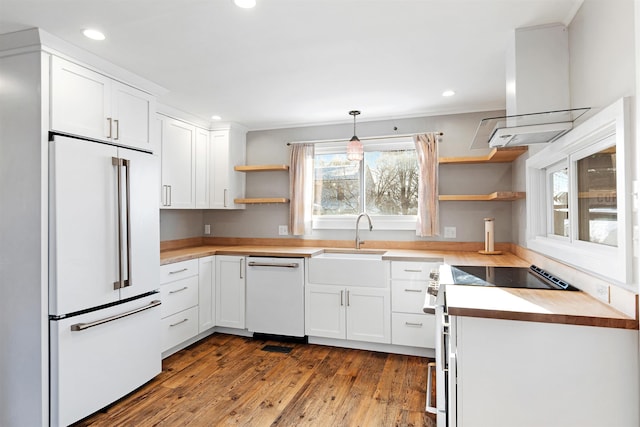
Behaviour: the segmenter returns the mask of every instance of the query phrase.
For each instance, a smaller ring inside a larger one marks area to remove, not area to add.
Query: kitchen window
[[[630,172],[627,167],[629,144],[628,100],[623,99],[589,119],[560,139],[527,160],[527,246],[536,251],[624,284],[632,282],[632,268],[631,209],[624,196],[630,186]]]
[[[412,139],[409,137],[395,140],[369,140],[363,142],[365,151],[363,160],[358,162],[350,161],[346,158],[346,143],[330,143],[316,146],[314,165],[314,192],[313,225],[314,229],[353,229],[357,215],[362,212],[366,212],[371,216],[376,229],[407,230],[415,230],[418,201],[419,172],[415,147]]]

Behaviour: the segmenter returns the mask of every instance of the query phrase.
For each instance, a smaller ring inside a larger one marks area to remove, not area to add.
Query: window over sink
[[[371,216],[376,229],[414,230],[416,225],[419,173],[416,151],[412,138],[408,137],[404,139],[363,141],[364,149],[364,159],[358,162],[348,161],[346,155],[346,142],[321,144],[316,146],[314,164],[314,194],[313,229],[330,229],[353,228],[355,219],[359,213],[366,212]]]
[[[622,285],[632,283],[632,228],[631,201],[625,197],[631,187],[629,167],[631,139],[629,113],[629,100],[625,98],[604,109],[561,138],[527,160],[527,246],[531,249],[618,282]]]

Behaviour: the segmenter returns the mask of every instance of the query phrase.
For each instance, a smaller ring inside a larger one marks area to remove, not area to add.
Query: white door
[[[314,285],[306,284],[305,312],[305,331],[307,335],[321,337],[343,339],[346,337],[345,330],[345,303],[346,293],[343,287],[327,285]]]
[[[245,329],[245,258],[240,256],[216,256],[216,326],[221,326],[241,329]]]
[[[66,314],[119,300],[119,291],[113,289],[118,277],[116,171],[112,158],[117,157],[118,149],[112,146],[63,137],[57,137],[50,147],[50,296],[50,314]]]
[[[101,140],[108,140],[111,130],[108,118],[111,118],[111,79],[103,75],[57,57],[53,56],[52,61],[51,102],[51,126],[53,130]]]
[[[215,256],[204,257],[199,259],[199,279],[198,277],[199,290],[198,294],[199,298],[198,302],[199,314],[199,332],[203,332],[215,326]]]
[[[114,81],[112,83],[112,115],[113,119],[112,140],[119,144],[150,151],[152,150],[151,131],[151,114],[155,109],[155,100],[151,95],[127,85]]]
[[[162,141],[162,164],[163,208],[171,208],[182,209],[195,207],[195,127],[177,120],[166,118],[163,120]]]
[[[131,257],[127,259],[126,247],[127,245],[125,229],[123,245],[124,249],[123,264],[130,267],[130,285],[121,289],[120,294],[122,299],[127,298],[154,290],[159,288],[159,256],[160,250],[158,196],[156,190],[160,177],[159,159],[151,154],[120,148],[118,152],[118,157],[127,160],[129,165],[129,209]],[[123,197],[126,203],[126,176],[123,176]],[[126,225],[127,217],[125,208],[123,214],[123,224]]]
[[[228,208],[233,204],[233,200],[230,200],[231,195],[229,185],[229,168],[234,166],[229,164],[229,131],[213,131],[210,136],[211,138],[211,147],[210,162],[213,166],[212,172],[213,178],[213,184],[210,189],[211,199],[211,207],[219,209]]]
[[[375,289],[367,288],[349,287],[346,292],[347,316],[347,339],[370,342],[385,343],[391,343],[390,324],[390,293],[388,289]]]

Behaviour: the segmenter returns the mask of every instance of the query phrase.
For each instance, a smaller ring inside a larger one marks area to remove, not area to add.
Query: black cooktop
[[[542,289],[555,290],[566,290],[577,291],[579,290],[563,280],[556,277],[534,265],[528,268],[522,267],[497,267],[475,266],[452,266],[451,268],[454,284],[463,285],[488,286],[516,288]]]

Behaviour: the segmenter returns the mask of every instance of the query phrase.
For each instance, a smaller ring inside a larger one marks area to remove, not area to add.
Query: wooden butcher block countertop
[[[448,312],[451,315],[541,322],[629,329],[638,329],[638,321],[623,314],[608,305],[601,302],[584,292],[513,288],[506,288],[482,286],[454,285],[446,285],[446,296]]]

